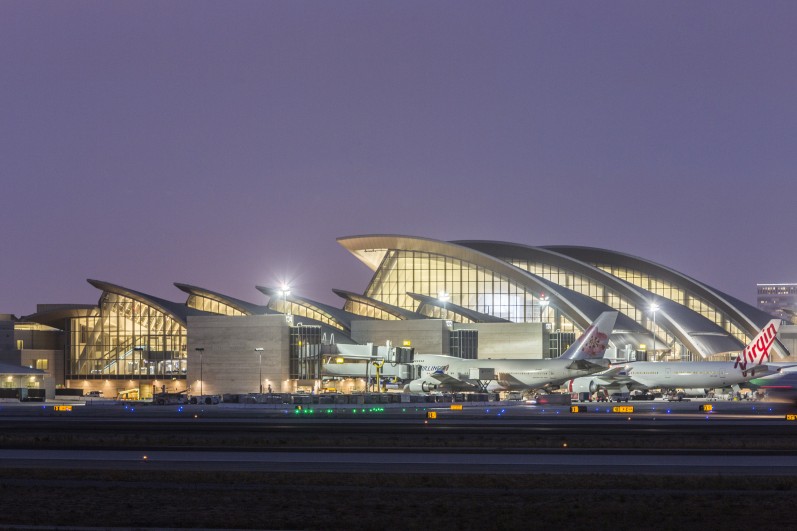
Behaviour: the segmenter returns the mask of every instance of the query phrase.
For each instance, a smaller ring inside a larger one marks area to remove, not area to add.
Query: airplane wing
[[[573,360],[570,364],[566,366],[566,369],[573,370],[593,371],[604,370],[606,367],[606,363],[601,364],[596,362],[585,359],[576,359],[578,360]],[[595,361],[601,361],[600,359]]]
[[[755,374],[754,375],[756,378],[774,375],[782,372],[782,369],[789,368],[797,366],[797,364],[784,365],[774,366],[770,366],[763,364],[765,365],[759,365],[754,367]]]
[[[497,372],[496,375],[496,381],[500,382],[504,385],[513,386],[523,386],[524,384],[510,373],[508,372]]]
[[[436,380],[440,385],[449,386],[464,386],[468,384],[454,377],[444,373],[440,372],[436,372],[428,375],[426,378]]]
[[[601,385],[636,383],[631,375],[632,367],[628,367],[624,365],[618,365],[612,367],[605,371],[594,375],[600,381]]]

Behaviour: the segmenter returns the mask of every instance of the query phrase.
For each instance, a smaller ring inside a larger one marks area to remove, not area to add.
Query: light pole
[[[656,354],[656,313],[660,308],[658,304],[652,303],[649,307],[653,317],[653,325],[652,329],[653,341],[653,354],[655,360]]]
[[[286,316],[290,315],[287,305],[287,296],[290,295],[290,286],[284,282],[281,286],[281,292],[283,296],[283,309]]]
[[[262,366],[262,353],[265,349],[262,347],[257,347],[253,350],[258,353],[259,359],[259,384],[260,394],[264,393],[263,392]]]
[[[450,298],[450,294],[444,290],[441,290],[438,294],[438,298],[443,304],[443,315],[441,316],[443,319],[447,319],[447,309],[446,305],[448,301]]]
[[[540,320],[542,323],[543,319],[543,315],[544,311],[548,306],[550,304],[550,300],[544,295],[542,295],[539,300],[540,308]]]
[[[195,351],[199,352],[200,358],[200,395],[203,395],[203,353],[205,349],[202,347],[198,347],[194,349],[196,350]]]

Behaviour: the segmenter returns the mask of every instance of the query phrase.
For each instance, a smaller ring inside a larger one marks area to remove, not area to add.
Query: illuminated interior
[[[80,379],[173,378],[186,378],[186,330],[184,325],[162,311],[141,301],[117,293],[103,292],[98,309],[89,316],[72,318],[68,342],[69,360],[68,379]]]
[[[408,294],[413,293],[434,296],[441,292],[447,293],[451,304],[514,322],[540,322],[549,323],[552,329],[564,331],[581,330],[557,309],[539,303],[541,294],[533,293],[510,279],[485,268],[456,258],[419,251],[388,250],[364,295],[414,312],[419,303]],[[466,322],[460,314],[425,305],[421,310],[431,316],[443,315],[460,322]]]
[[[191,294],[187,299],[186,304],[188,307],[202,311],[219,315],[236,316],[244,316],[249,314],[218,300],[208,297],[195,294]]]
[[[624,267],[620,267],[603,264],[593,263],[594,266],[624,281],[654,293],[659,296],[686,306],[714,322],[744,344],[750,341],[753,337],[746,333],[728,318],[727,314],[703,298],[692,292],[688,292],[670,282],[661,280],[641,271]]]

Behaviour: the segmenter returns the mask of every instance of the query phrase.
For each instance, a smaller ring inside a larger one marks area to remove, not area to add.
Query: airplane
[[[705,389],[731,387],[738,392],[740,384],[756,378],[779,373],[783,368],[782,364],[763,364],[764,360],[769,357],[769,351],[774,343],[781,321],[773,318],[745,348],[733,362],[704,361],[692,362],[656,362],[638,361],[614,366],[606,371],[592,375],[570,380],[567,384],[567,391],[574,393],[588,392],[592,394],[601,389],[607,390],[611,396],[617,394],[621,397],[627,397],[631,390],[664,389],[682,388],[687,389]]]
[[[410,382],[404,388],[404,392],[423,393],[439,390],[521,390],[538,389],[563,383],[572,378],[598,372],[607,368],[608,360],[602,360],[619,312],[609,311],[601,314],[570,347],[557,359],[480,359],[472,360],[443,355],[432,355],[416,354],[412,364],[422,368],[421,377]],[[492,380],[488,387],[482,383]]]

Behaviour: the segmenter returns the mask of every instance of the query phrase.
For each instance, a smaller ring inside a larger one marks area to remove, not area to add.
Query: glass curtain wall
[[[540,277],[599,301],[628,316],[655,334],[658,343],[672,349],[673,353],[677,358],[683,356],[686,350],[680,342],[657,323],[654,328],[651,312],[638,308],[634,303],[611,288],[584,275],[546,264],[512,259],[505,259],[513,265]]]
[[[451,257],[418,251],[388,250],[364,295],[413,312],[418,304],[408,293],[415,293],[436,297],[441,292],[446,292],[452,304],[516,322],[547,322],[553,330],[576,331],[577,327],[557,309],[540,305],[539,296],[505,277],[477,265]],[[451,320],[459,321],[462,317],[450,311],[448,315]]]
[[[232,316],[244,316],[248,314],[237,309],[229,305],[214,299],[194,294],[189,296],[186,304],[188,307],[214,314]]]
[[[381,309],[375,306],[359,301],[347,300],[344,306],[344,310],[350,313],[366,317],[382,320],[402,320],[402,318]]]
[[[657,279],[644,272],[628,268],[596,263],[592,265],[622,280],[685,306],[709,319],[740,341],[745,344],[752,339],[721,310],[704,299],[671,283]]]
[[[290,378],[303,380],[316,379],[320,378],[321,368],[321,346],[322,338],[320,326],[308,325],[304,326],[290,326],[289,374]]]
[[[184,326],[159,310],[141,302],[122,295],[107,292],[102,295],[100,306],[95,315],[71,319],[69,337],[69,379],[125,379],[186,378],[186,331]]]
[[[287,302],[282,298],[276,297],[272,297],[269,303],[269,308],[284,314],[290,314],[296,317],[304,317],[318,321],[338,329],[345,331],[345,327],[328,314],[316,308],[307,305],[301,304],[288,300]]]
[[[478,330],[455,330],[450,333],[449,340],[449,352],[451,356],[466,359],[478,359]]]

